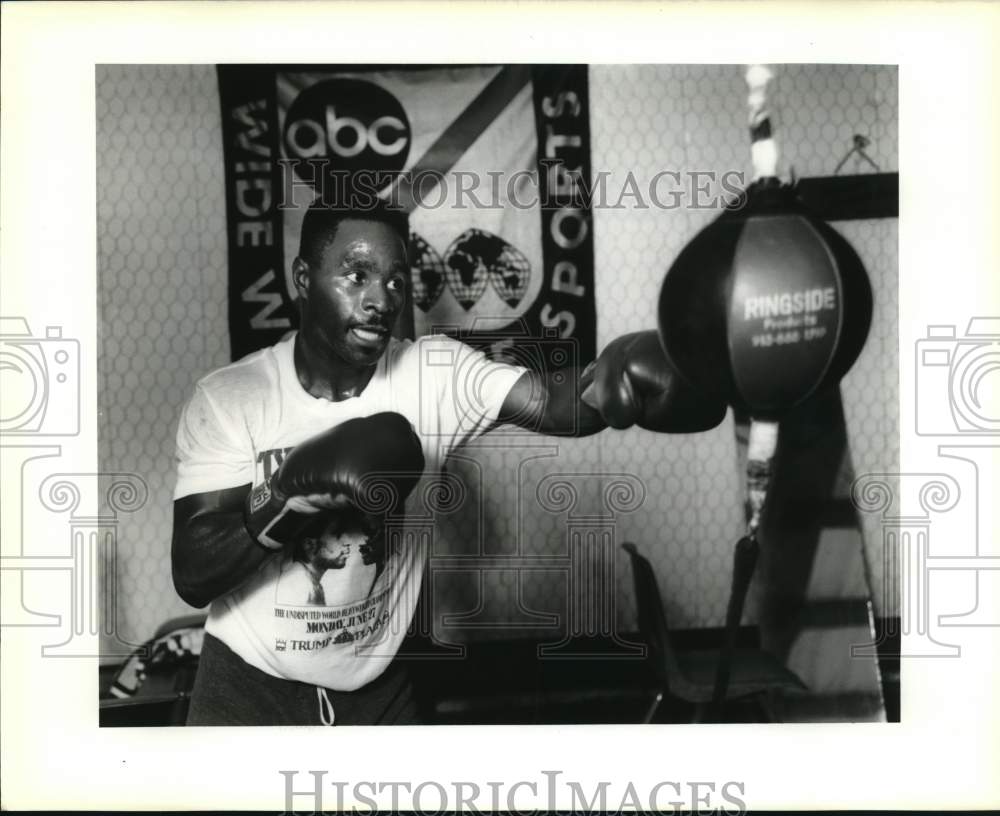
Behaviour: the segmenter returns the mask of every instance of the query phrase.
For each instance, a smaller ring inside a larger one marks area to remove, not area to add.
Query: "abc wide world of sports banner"
[[[591,175],[587,66],[218,66],[224,145],[229,259],[229,322],[233,360],[275,342],[297,325],[297,311],[291,273],[305,209],[318,198],[343,205],[343,191],[362,189],[409,213],[412,314],[400,320],[403,334],[446,333],[485,350],[490,356],[541,369],[585,364],[596,355],[592,218],[586,188]]]

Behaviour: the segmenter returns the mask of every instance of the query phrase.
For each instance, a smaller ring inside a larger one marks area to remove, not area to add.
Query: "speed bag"
[[[848,242],[834,229],[807,210],[792,188],[769,176],[748,187],[741,205],[731,206],[692,239],[668,270],[661,288],[658,306],[658,325],[663,349],[681,376],[707,397],[719,398],[757,418],[777,419],[812,395],[839,382],[853,364],[865,343],[872,316],[872,290],[862,262]]]

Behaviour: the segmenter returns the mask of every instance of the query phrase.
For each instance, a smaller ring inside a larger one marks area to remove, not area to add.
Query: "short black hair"
[[[325,249],[333,241],[340,223],[347,220],[355,220],[386,224],[402,239],[405,245],[409,245],[409,228],[407,214],[401,208],[388,206],[383,199],[370,195],[363,206],[332,206],[323,202],[322,198],[318,198],[310,205],[303,219],[300,236],[299,256],[310,266],[318,265]]]

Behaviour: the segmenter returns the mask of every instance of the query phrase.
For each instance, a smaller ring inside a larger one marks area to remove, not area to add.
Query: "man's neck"
[[[294,364],[300,384],[312,396],[336,402],[360,395],[374,374],[377,364],[362,368],[351,367],[339,360],[331,360],[329,356],[320,353],[311,348],[306,338],[299,331],[294,340]]]

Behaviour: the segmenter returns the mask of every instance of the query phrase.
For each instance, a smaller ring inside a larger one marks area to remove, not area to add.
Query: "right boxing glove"
[[[246,526],[253,537],[266,548],[278,550],[305,533],[326,515],[323,511],[350,505],[370,517],[380,517],[399,509],[422,475],[425,463],[420,441],[407,419],[395,412],[384,412],[367,417],[348,420],[298,445],[288,453],[272,479],[255,487],[248,496],[246,504]]]
[[[612,341],[581,375],[581,400],[596,410],[610,427],[622,429],[637,425],[648,430],[671,433],[684,433],[708,430],[718,425],[726,415],[727,405],[722,400],[705,398],[691,388],[677,373],[664,353],[656,331],[649,330],[625,335]]]

